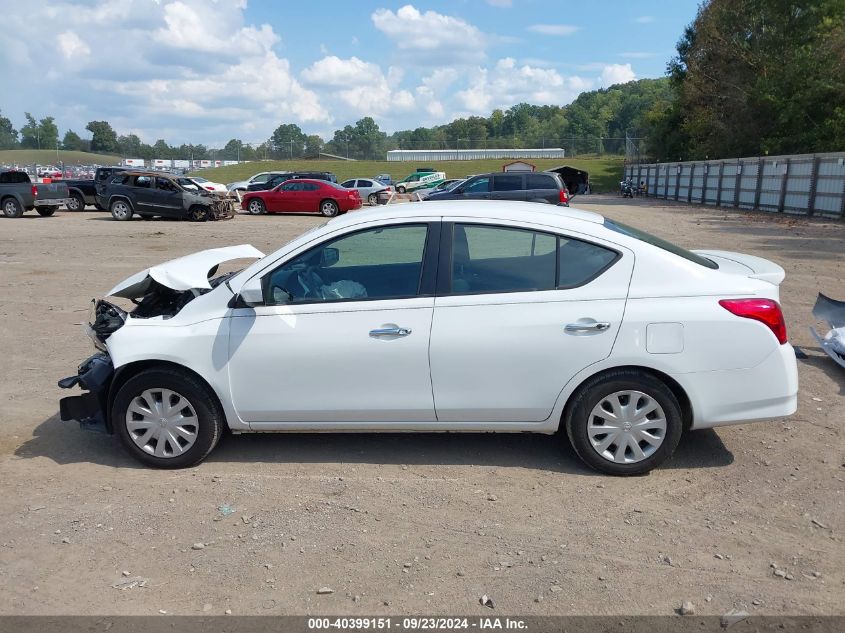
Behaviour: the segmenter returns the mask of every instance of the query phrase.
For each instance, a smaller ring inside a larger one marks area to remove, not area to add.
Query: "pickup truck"
[[[63,182],[36,184],[32,183],[28,174],[21,171],[8,171],[0,173],[0,208],[5,217],[14,218],[21,217],[25,211],[35,208],[40,216],[52,216],[61,205],[68,203],[69,195],[67,185]]]
[[[93,179],[70,179],[62,181],[67,185],[70,197],[66,206],[69,211],[83,211],[86,205],[95,205],[97,209],[103,211],[107,210],[97,199],[98,191],[103,189],[108,178],[112,175],[118,172],[124,171],[129,168],[123,167],[101,167],[97,168]]]

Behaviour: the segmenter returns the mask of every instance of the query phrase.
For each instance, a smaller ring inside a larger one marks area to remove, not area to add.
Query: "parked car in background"
[[[425,200],[470,200],[487,199],[538,202],[564,206],[569,206],[569,194],[558,174],[546,172],[496,172],[487,174],[476,175],[450,190],[430,194]]]
[[[687,431],[791,415],[797,409],[798,371],[778,301],[784,269],[760,257],[717,251],[688,251],[593,213],[521,202],[430,203],[423,219],[417,205],[393,205],[332,220],[266,256],[249,245],[212,249],[167,262],[130,277],[107,293],[137,303],[129,313],[105,300],[96,301],[90,334],[99,352],[79,365],[78,373],[60,380],[60,388],[82,387],[86,393],[61,399],[60,418],[115,433],[129,454],[150,467],[187,468],[206,458],[228,428],[238,433],[269,431],[437,431],[562,433],[549,442],[568,438],[578,456],[592,468],[615,475],[640,475],[667,461]],[[222,280],[212,272],[226,260],[261,258]]]
[[[50,183],[32,183],[29,175],[22,171],[6,171],[0,173],[0,207],[4,216],[10,218],[17,218],[22,216],[25,211],[35,209],[40,216],[52,216],[61,205],[67,204],[69,197],[67,185],[61,181]]]
[[[289,179],[298,178],[303,178],[323,180],[335,183],[337,182],[337,176],[332,172],[310,171],[276,171],[272,172],[263,172],[255,175],[247,181],[236,182],[225,185],[229,191],[260,191],[272,189]]]
[[[311,179],[293,179],[285,182],[270,191],[251,191],[246,193],[241,200],[241,208],[253,215],[268,213],[301,212],[306,213],[320,213],[325,216],[331,217],[362,207],[362,200],[357,190],[344,188],[338,184],[323,180]]]
[[[398,193],[412,192],[436,186],[446,179],[445,172],[436,172],[416,171],[405,178],[397,182],[395,188]]]
[[[375,176],[373,179],[385,185],[393,185],[393,180],[390,174],[383,173]]]
[[[353,178],[345,181],[340,185],[345,188],[357,190],[363,200],[372,205],[378,204],[378,193],[382,191],[390,191],[390,187],[379,182],[371,179],[358,178],[358,179]]]
[[[415,196],[421,199],[425,199],[435,193],[446,192],[453,189],[466,180],[467,179],[448,179],[443,181],[435,187],[419,190],[415,192]]]
[[[235,200],[219,193],[204,190],[190,178],[152,171],[127,170],[112,176],[105,186],[101,197],[115,220],[128,221],[136,214],[145,219],[160,217],[183,219],[194,221],[228,219],[235,216]]]
[[[191,176],[190,179],[196,183],[203,189],[214,192],[227,193],[228,191],[227,186],[224,184],[213,182],[201,177],[195,176]]]

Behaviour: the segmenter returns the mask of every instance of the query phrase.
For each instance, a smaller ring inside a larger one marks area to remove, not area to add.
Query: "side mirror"
[[[265,305],[261,281],[260,277],[253,277],[245,283],[241,289],[237,298],[239,307],[255,307]]]
[[[322,249],[321,253],[320,268],[326,268],[332,266],[339,261],[339,249],[331,247],[327,247]]]

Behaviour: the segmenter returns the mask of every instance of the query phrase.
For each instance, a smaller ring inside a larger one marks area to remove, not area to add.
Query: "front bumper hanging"
[[[114,368],[110,357],[105,351],[93,355],[80,364],[77,375],[64,378],[58,381],[58,386],[63,389],[70,389],[77,385],[88,392],[77,396],[71,396],[60,399],[60,418],[64,421],[77,420],[83,429],[109,433],[113,432],[107,414],[109,388],[114,374]]]

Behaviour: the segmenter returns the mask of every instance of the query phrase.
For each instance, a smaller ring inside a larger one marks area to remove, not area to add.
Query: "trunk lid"
[[[718,264],[720,271],[730,274],[735,274],[768,282],[778,287],[785,277],[785,271],[781,266],[769,260],[756,256],[733,252],[714,250],[694,250],[696,254],[707,258]]]
[[[32,185],[37,191],[36,196],[37,200],[43,200],[64,199],[68,198],[69,194],[67,183],[62,182],[56,182],[52,183],[39,183]]]
[[[209,278],[219,264],[236,259],[258,259],[265,257],[263,253],[251,245],[242,245],[205,250],[160,264],[141,271],[122,281],[109,291],[106,296],[113,296],[136,299],[144,296],[153,281],[173,290],[179,291],[211,289]]]

